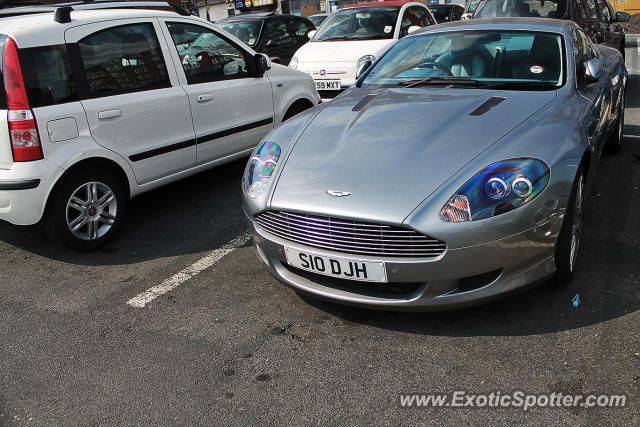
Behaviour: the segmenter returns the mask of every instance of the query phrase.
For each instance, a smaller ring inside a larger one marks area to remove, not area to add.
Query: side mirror
[[[410,26],[407,31],[407,34],[410,34],[420,29],[422,27],[418,26]]]
[[[468,13],[463,13],[461,16],[461,20],[468,20],[472,19],[473,13],[467,12]]]
[[[604,70],[601,60],[597,59],[592,59],[585,62],[584,67],[584,76],[587,81],[593,82],[597,81],[603,76]]]
[[[308,38],[310,39],[316,34],[317,30],[312,30],[307,33]]]
[[[374,63],[370,60],[368,60],[363,63],[360,66],[357,70],[356,75],[356,80],[360,78],[371,66]]]
[[[625,22],[629,21],[630,17],[630,16],[628,13],[624,12],[616,12],[615,17],[615,22]]]
[[[269,57],[265,54],[257,53],[254,57],[255,64],[256,76],[260,77],[264,75],[264,73],[272,67],[271,61]]]

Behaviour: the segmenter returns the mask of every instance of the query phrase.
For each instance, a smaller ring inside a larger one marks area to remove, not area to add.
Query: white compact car
[[[308,75],[283,66],[271,65],[267,57],[256,53],[237,39],[204,20],[163,11],[114,9],[94,11],[74,11],[67,6],[54,12],[0,19],[0,219],[20,226],[42,222],[54,238],[77,250],[94,250],[113,237],[122,221],[128,198],[214,166],[249,154],[267,133],[282,121],[321,102],[313,81]]]
[[[316,32],[310,32],[311,40],[298,50],[288,65],[311,75],[322,98],[331,99],[353,84],[357,78],[358,70],[365,68],[372,63],[400,38],[421,27],[437,24],[432,14],[424,4],[405,1],[383,1],[357,4],[343,8],[329,15]]]

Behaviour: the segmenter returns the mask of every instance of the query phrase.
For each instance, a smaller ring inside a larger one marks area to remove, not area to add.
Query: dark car
[[[462,6],[453,4],[441,4],[437,5],[429,5],[428,8],[432,13],[437,23],[443,23],[455,21],[460,20],[464,12],[464,8]]]
[[[473,13],[473,18],[514,17],[542,17],[571,20],[581,26],[585,32],[594,43],[601,44],[618,49],[624,57],[625,35],[623,28],[616,22],[627,22],[631,16],[624,12],[615,12],[607,0],[480,0],[470,2],[467,11]]]
[[[303,45],[309,41],[308,33],[316,28],[311,21],[302,17],[291,15],[239,15],[216,22],[216,25],[238,38],[256,51],[268,55],[274,63],[288,65],[295,52]]]

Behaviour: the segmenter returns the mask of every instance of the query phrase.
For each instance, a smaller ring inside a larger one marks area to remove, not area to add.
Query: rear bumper
[[[262,230],[254,221],[250,221],[254,232],[254,242],[259,255],[269,272],[281,282],[294,289],[318,298],[343,304],[383,310],[416,311],[431,311],[455,309],[480,304],[512,292],[526,285],[542,283],[552,276],[555,271],[554,254],[556,236],[548,234],[549,224],[539,226],[500,240],[473,246],[447,250],[437,259],[383,259],[359,256],[353,257],[362,260],[384,262],[389,283],[382,285],[365,282],[356,283],[295,269],[287,264],[284,246],[328,256],[345,257],[342,253],[322,250],[290,242]]]
[[[0,169],[0,220],[4,220],[16,225],[29,225],[37,223],[42,217],[48,196],[52,186],[63,172],[61,168],[46,160],[40,160],[35,162],[13,163],[10,169]]]

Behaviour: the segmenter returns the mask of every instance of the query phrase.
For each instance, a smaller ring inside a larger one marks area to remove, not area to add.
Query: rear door
[[[144,183],[195,167],[195,138],[187,96],[178,83],[173,66],[167,68],[168,48],[158,37],[159,23],[154,19],[137,19],[112,21],[70,28],[65,34],[65,39],[84,74],[79,89],[92,136],[101,145],[123,156],[132,166],[138,183]]]
[[[252,54],[211,26],[207,26],[187,19],[176,18],[163,20],[163,29],[165,37],[172,45],[171,54],[177,69],[179,66],[179,78],[184,91],[186,91],[196,133],[197,149],[197,164],[203,164],[254,148],[273,127],[274,115],[271,83],[266,74],[261,77],[253,77],[251,68]]]
[[[613,25],[613,16],[606,0],[596,0],[597,2],[599,19],[599,25],[597,37],[601,43],[609,47],[619,50],[625,48],[622,45],[622,33],[617,26]]]

